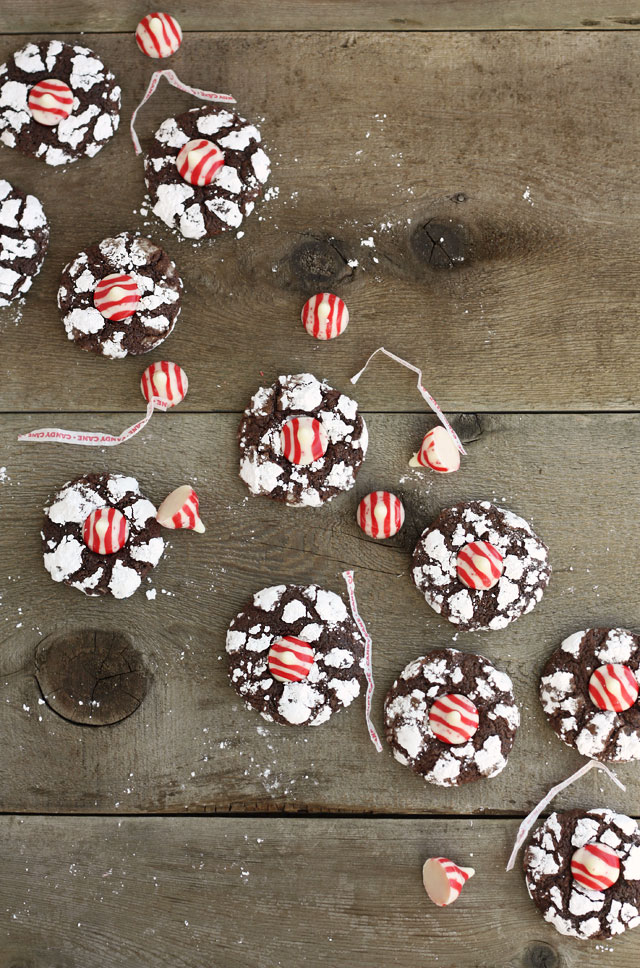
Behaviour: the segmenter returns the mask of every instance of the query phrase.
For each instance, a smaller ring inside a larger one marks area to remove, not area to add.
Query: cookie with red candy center
[[[73,103],[73,95],[69,86],[63,81],[52,78],[47,78],[40,81],[32,87],[29,93],[28,106],[34,121],[49,126],[57,125],[71,114]]]
[[[120,550],[126,543],[129,532],[129,526],[125,515],[115,507],[98,509],[90,513],[85,520],[83,530],[83,539],[88,548],[96,554],[112,554]]]

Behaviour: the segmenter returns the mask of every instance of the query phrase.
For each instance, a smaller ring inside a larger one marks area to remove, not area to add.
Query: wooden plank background
[[[26,0],[18,6],[0,5],[0,60],[31,37],[59,33],[97,49],[125,84],[121,131],[95,160],[59,172],[0,150],[0,174],[41,197],[52,223],[51,253],[27,300],[1,313],[3,376],[0,386],[0,729],[0,968],[164,968],[389,965],[464,968],[627,968],[637,965],[637,936],[590,944],[563,939],[540,918],[527,896],[521,872],[503,870],[519,821],[547,790],[583,762],[549,729],[536,696],[544,660],[567,633],[594,623],[640,628],[635,562],[638,530],[639,382],[637,279],[640,262],[637,167],[640,104],[635,79],[637,10],[626,1],[614,9],[597,2],[430,2],[177,2],[171,9],[189,33],[170,65],[187,82],[233,93],[246,116],[259,119],[275,166],[269,196],[236,236],[197,247],[170,234],[145,211],[141,161],[133,154],[126,123],[157,64],[138,55],[131,36],[143,4]],[[320,730],[286,730],[245,709],[227,683],[223,641],[227,624],[254,591],[276,581],[316,581],[341,593],[343,569],[354,567],[359,604],[374,641],[375,723],[387,688],[408,661],[438,645],[481,651],[511,674],[523,720],[508,768],[498,778],[452,791],[426,785],[368,742],[361,699]],[[188,479],[199,492],[206,534],[177,533],[144,590],[128,602],[90,600],[51,581],[42,564],[39,535],[43,503],[71,476],[100,469],[133,473],[154,502]],[[240,412],[259,383],[306,368],[355,396],[365,411],[372,442],[355,490],[321,509],[292,511],[249,496],[237,475],[236,430]],[[410,554],[418,535],[440,508],[465,498],[488,498],[524,514],[550,546],[554,574],[541,606],[508,629],[489,635],[457,634],[428,608],[409,579]],[[61,268],[82,247],[123,229],[142,230],[167,247],[183,273],[187,292],[176,332],[152,358],[105,362],[66,342],[54,300]],[[35,677],[35,648],[46,635],[93,628],[128,634],[147,667],[149,692],[136,713],[111,727],[74,726],[45,705]],[[17,444],[18,432],[44,425],[119,431],[140,414],[139,374],[148,361],[173,358],[188,370],[191,392],[177,412],[155,416],[146,431],[114,451]],[[424,367],[426,383],[453,416],[470,452],[459,473],[443,479],[407,467],[432,417],[426,415],[412,377],[387,360],[376,362],[355,389],[348,379],[381,343]],[[376,544],[361,533],[353,520],[359,497],[378,486],[393,489],[404,500],[408,522],[395,540]],[[353,321],[343,337],[325,346],[311,341],[297,319],[306,295],[328,287],[347,298]],[[442,852],[479,870],[454,908],[439,911],[426,900],[419,874],[424,857]],[[607,805],[638,815],[639,770],[631,763],[617,768],[627,793],[594,772],[557,799],[558,807]],[[143,146],[162,119],[194,102],[163,86],[138,119]],[[434,223],[446,236],[446,250],[428,256]]]

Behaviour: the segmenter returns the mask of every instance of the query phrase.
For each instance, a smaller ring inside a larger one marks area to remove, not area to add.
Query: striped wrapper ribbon
[[[130,123],[130,131],[136,155],[141,154],[141,146],[134,126],[137,113],[151,97],[155,91],[161,78],[164,77],[170,85],[199,99],[212,102],[236,103],[235,99],[230,95],[213,92],[192,87],[183,83],[172,69],[163,69],[153,73],[144,96],[133,112]]]
[[[382,752],[382,745],[372,721],[371,716],[372,699],[375,688],[372,667],[372,641],[358,610],[355,594],[354,574],[351,570],[341,573],[347,586],[351,610],[355,622],[364,639],[365,645],[365,675],[367,683],[367,688],[365,702],[365,712],[367,726],[370,738],[378,752]]]
[[[146,414],[143,418],[124,430],[121,434],[114,436],[103,432],[81,431],[72,431],[56,428],[40,428],[19,436],[17,441],[24,442],[49,443],[55,442],[89,446],[116,446],[131,438],[143,429],[150,419],[154,409],[166,411],[170,403],[154,396],[148,403]]]

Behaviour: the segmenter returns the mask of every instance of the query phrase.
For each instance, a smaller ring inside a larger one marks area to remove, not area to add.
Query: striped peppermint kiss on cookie
[[[91,513],[85,520],[83,528],[83,540],[87,547],[92,551],[98,554],[111,554],[120,550],[126,543],[129,532],[129,526],[126,517],[118,510],[114,508],[102,508]]]
[[[224,164],[224,153],[214,142],[204,139],[196,139],[186,143],[176,157],[176,165],[179,173],[189,184],[202,187],[210,184],[219,170]]]
[[[476,590],[488,590],[495,586],[503,573],[503,560],[501,555],[493,545],[484,541],[474,541],[464,546],[458,554],[456,562],[456,569],[459,580],[467,587]]]
[[[456,900],[459,896],[463,887],[467,880],[474,876],[475,872],[473,868],[460,867],[450,860],[444,857],[428,858],[423,867],[423,884],[430,899],[438,906],[447,906]]]
[[[346,305],[342,299],[332,293],[319,293],[310,298],[305,304],[302,310],[301,318],[306,331],[315,338],[321,340],[328,340],[339,336],[347,327],[349,320],[349,313]]]
[[[372,538],[381,539],[392,537],[402,528],[405,518],[405,514],[403,505],[399,498],[390,492],[382,491],[374,491],[361,500],[357,512],[357,521],[362,530]]]
[[[477,708],[473,702],[463,695],[457,694],[448,694],[437,699],[432,706],[429,715],[429,725],[436,738],[450,745],[459,745],[468,741],[476,732],[479,726],[479,716]]]
[[[604,891],[616,883],[620,875],[620,860],[618,854],[611,848],[603,843],[592,843],[578,849],[572,856],[571,865],[571,872],[574,880],[584,887],[597,891]]]
[[[148,403],[152,397],[157,397],[166,402],[170,408],[176,406],[185,398],[188,388],[188,379],[184,370],[174,362],[160,361],[152,364],[144,370],[141,380],[141,392]]]
[[[294,682],[301,681],[307,677],[315,661],[314,652],[306,642],[294,636],[286,636],[276,641],[271,647],[268,656],[268,667],[273,678],[280,682]]]
[[[136,29],[135,36],[136,41],[141,51],[148,56],[155,59],[168,57],[177,51],[182,41],[182,32],[179,24],[175,18],[165,13],[153,12],[144,17],[139,23]]]
[[[190,485],[183,485],[176,489],[164,499],[157,512],[156,519],[161,526],[172,529],[190,529],[202,534],[206,531],[199,515],[199,502],[196,493]]]
[[[419,466],[428,467],[435,471],[442,473],[451,473],[457,471],[460,466],[460,453],[449,433],[441,426],[436,426],[424,436],[420,450],[410,459],[410,466]]]
[[[74,99],[70,87],[62,81],[52,78],[41,80],[31,89],[28,98],[28,106],[31,114],[35,121],[46,126],[56,126],[63,120],[69,117],[71,113]]]
[[[589,694],[592,701],[599,709],[619,712],[627,710],[636,702],[640,689],[638,682],[632,670],[627,666],[618,663],[603,665],[594,671],[589,681]]]
[[[140,299],[140,292],[134,277],[124,273],[120,274],[116,273],[107,276],[99,281],[94,292],[94,306],[105,318],[115,322],[121,321],[130,317],[136,312]]]
[[[303,466],[307,465],[323,457],[328,447],[328,435],[322,423],[315,418],[303,416],[290,419],[283,426],[281,432],[281,444],[284,457],[293,463]]]

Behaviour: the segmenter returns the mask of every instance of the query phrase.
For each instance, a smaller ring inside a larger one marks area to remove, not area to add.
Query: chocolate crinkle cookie
[[[355,401],[312,375],[307,373],[279,377],[275,385],[259,388],[243,416],[239,429],[240,461],[240,476],[254,495],[265,495],[293,506],[319,506],[336,495],[353,487],[357,473],[364,460],[368,444],[367,428]]]
[[[184,237],[194,239],[215,236],[224,231],[239,228],[245,216],[250,214],[270,174],[270,161],[261,145],[261,137],[259,129],[231,110],[207,106],[192,109],[181,115],[165,120],[155,134],[151,148],[145,159],[145,181],[150,197],[153,211],[168,227],[177,229]],[[186,144],[199,141],[211,142],[212,149],[223,153],[224,161],[207,184],[194,184],[180,173],[177,157]]]
[[[289,725],[319,725],[327,721],[334,712],[349,705],[359,695],[364,672],[364,642],[341,596],[313,585],[307,586],[282,584],[262,589],[233,620],[227,633],[226,648],[229,658],[230,681],[240,696],[267,720]]]
[[[523,614],[530,612],[541,599],[549,580],[551,569],[548,559],[548,549],[525,520],[510,511],[499,508],[488,502],[471,501],[443,510],[437,518],[422,534],[413,554],[413,580],[431,607],[462,630],[495,630],[503,628]]]
[[[72,163],[85,156],[94,157],[114,134],[119,124],[121,92],[114,76],[105,66],[97,54],[88,48],[53,40],[29,44],[15,53],[0,68],[0,142],[54,166]]]
[[[68,337],[81,347],[113,359],[148,352],[162,343],[172,332],[181,309],[183,284],[175,265],[164,250],[147,238],[140,238],[126,232],[89,247],[64,268],[58,293],[58,303]]]
[[[164,544],[154,505],[141,495],[138,483],[133,477],[105,473],[82,476],[66,484],[46,508],[42,535],[45,567],[55,582],[63,582],[92,597],[111,593],[115,598],[127,598],[134,593],[150,570],[159,562],[164,550]],[[93,513],[101,510],[114,513],[122,522],[122,547],[117,540],[108,545],[110,534],[101,537],[86,527],[87,521]],[[92,550],[89,544],[95,546],[101,542],[102,552]]]
[[[41,202],[34,196],[14,189],[8,181],[0,179],[0,307],[8,305],[12,300],[26,293],[30,288],[34,278],[41,269],[49,244],[49,227]]]
[[[386,738],[397,761],[410,768],[428,782],[439,786],[450,787],[498,774],[505,768],[520,720],[509,676],[499,670],[486,658],[452,649],[437,649],[412,662],[406,667],[387,694],[384,707]]]
[[[554,813],[536,829],[524,856],[524,866],[528,893],[547,921],[561,934],[583,939],[607,939],[640,925],[640,831],[635,820],[607,809],[594,809]]]
[[[577,632],[568,637],[551,656],[545,666],[540,683],[540,696],[543,708],[555,732],[567,744],[574,747],[584,756],[605,761],[624,761],[640,759],[640,706],[638,699],[640,680],[640,638],[624,629],[593,628]]]

